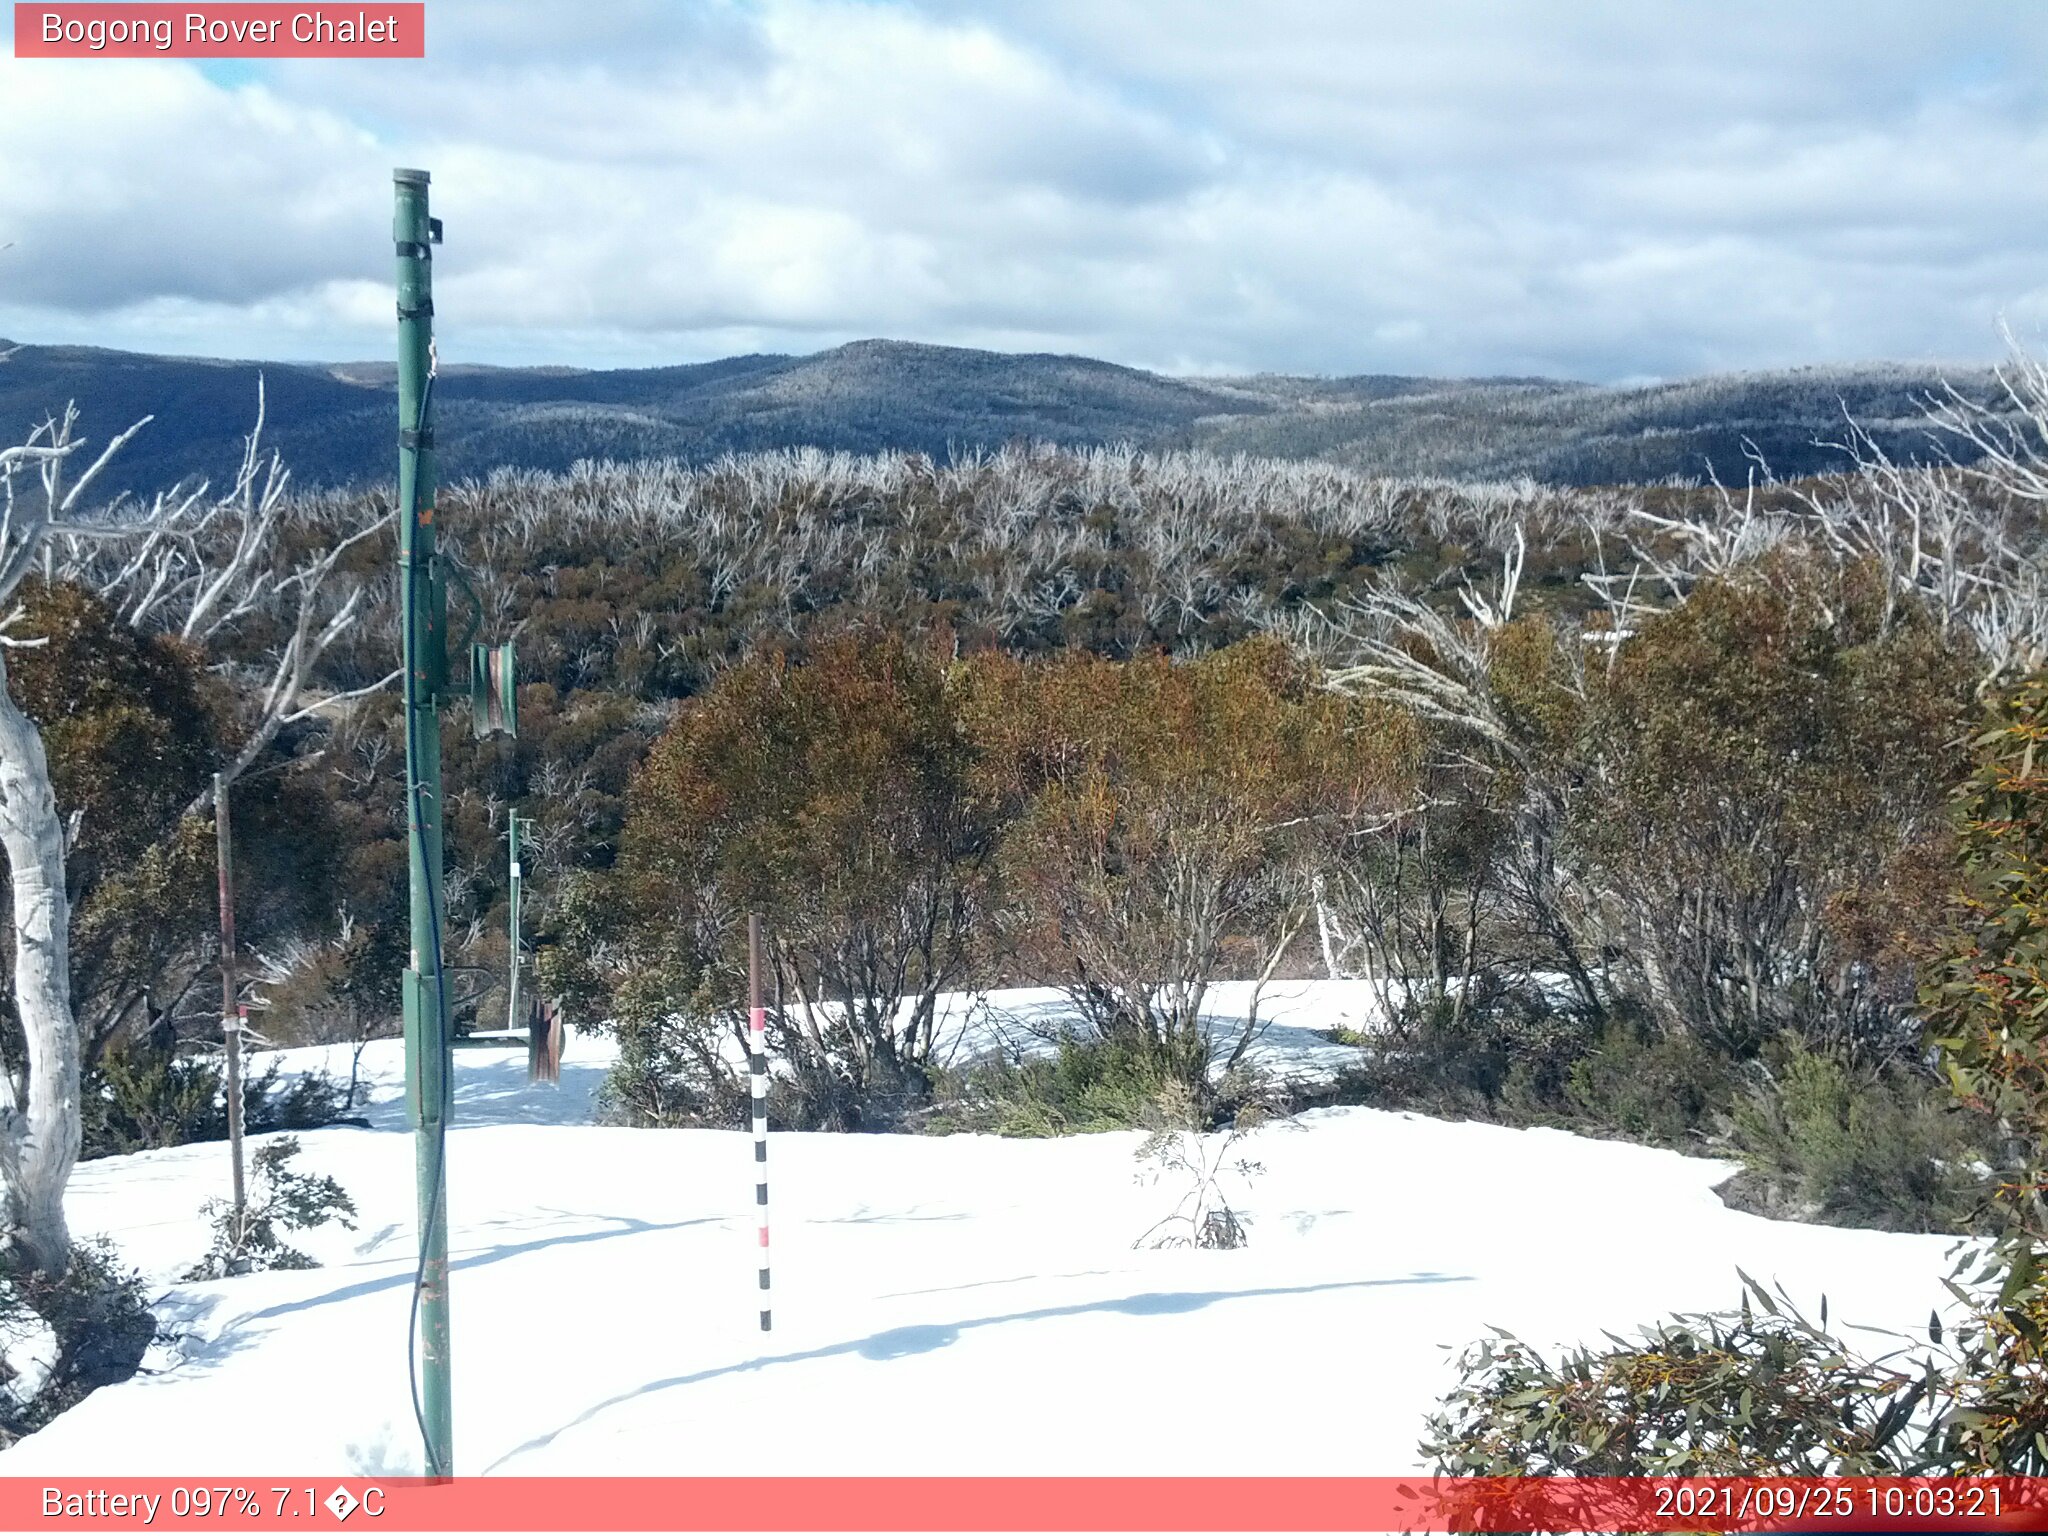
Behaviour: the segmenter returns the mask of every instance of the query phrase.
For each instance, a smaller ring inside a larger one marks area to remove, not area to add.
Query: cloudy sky
[[[861,337],[1081,353],[1174,372],[1537,373],[1607,381],[1814,362],[1975,360],[1996,356],[2001,316],[2029,343],[2048,333],[2048,7],[2025,0],[1614,0],[869,0],[429,0],[426,61],[217,65],[0,59],[0,247],[0,335],[225,357],[380,358],[392,346],[389,169],[426,166],[449,234],[436,268],[443,354],[468,361],[636,366],[758,351],[809,352]]]

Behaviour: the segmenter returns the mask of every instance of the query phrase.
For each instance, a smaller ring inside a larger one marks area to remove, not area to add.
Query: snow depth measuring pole
[[[437,553],[432,395],[436,370],[432,328],[431,247],[442,239],[440,221],[428,216],[428,172],[394,170],[397,277],[399,446],[398,493],[411,914],[411,963],[402,980],[408,1104],[416,1139],[419,1258],[414,1290],[415,1319],[408,1341],[414,1400],[429,1478],[453,1476],[445,1147],[451,1109],[452,1047],[442,950],[444,917],[440,705],[450,699],[447,581],[452,576],[482,615],[460,574]],[[512,657],[510,644],[471,647],[469,691],[479,736],[516,733]]]
[[[761,1292],[760,1326],[763,1332],[771,1331],[769,1229],[767,1167],[767,1113],[768,1069],[761,981],[761,925],[759,913],[748,914],[749,1027],[752,1125],[754,1138],[757,1179],[758,1242],[760,1251],[759,1283]]]

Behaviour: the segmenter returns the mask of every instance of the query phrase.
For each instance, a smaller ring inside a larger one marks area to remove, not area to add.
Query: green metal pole
[[[417,1403],[428,1477],[447,1478],[453,1473],[445,1144],[451,1105],[451,1036],[444,992],[441,941],[444,917],[439,704],[447,686],[446,593],[436,557],[431,252],[440,228],[428,215],[428,172],[403,169],[394,171],[398,306],[399,496],[411,910],[411,964],[404,977],[404,1014],[409,1097],[415,1130],[420,1250],[416,1296],[418,1352]]]
[[[516,810],[510,812],[508,817],[510,897],[508,982],[508,1029],[516,1031],[522,1027],[519,1005],[521,958],[521,899],[523,871],[521,858],[520,827],[521,819]]]

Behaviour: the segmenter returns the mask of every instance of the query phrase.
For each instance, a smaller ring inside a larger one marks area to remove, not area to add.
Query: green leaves
[[[1602,1348],[1570,1350],[1554,1367],[1511,1335],[1467,1351],[1459,1363],[1461,1383],[1430,1422],[1423,1448],[1443,1472],[1488,1475],[1616,1475],[1901,1474],[1935,1469],[1945,1455],[1939,1428],[1918,1411],[1939,1382],[1850,1356],[1834,1338],[1805,1319],[1787,1296],[1744,1274],[1739,1313],[1675,1318]]]
[[[307,1174],[292,1165],[301,1149],[297,1138],[285,1135],[263,1145],[252,1158],[249,1198],[240,1213],[228,1201],[210,1201],[201,1210],[214,1221],[214,1243],[208,1254],[185,1278],[203,1281],[267,1270],[298,1270],[317,1267],[312,1257],[288,1244],[283,1234],[314,1229],[331,1221],[346,1230],[354,1230],[355,1204],[331,1176]]]
[[[1991,724],[1972,741],[1978,766],[1955,795],[1954,812],[1964,876],[1939,957],[1928,968],[1919,997],[1929,1032],[1956,1096],[1995,1115],[2004,1141],[1987,1215],[1999,1238],[1970,1282],[1976,1295],[1949,1281],[1951,1292],[1974,1303],[1978,1325],[1964,1346],[1969,1361],[1968,1404],[1953,1417],[1960,1452],[1985,1471],[2048,1471],[2048,1397],[2040,1383],[2042,1340],[2048,1336],[2048,1277],[2042,1268],[2048,1229],[2038,1192],[2048,1180],[2048,906],[2048,783],[2037,772],[2040,742],[2048,738],[2048,676],[2037,675],[1991,706]]]

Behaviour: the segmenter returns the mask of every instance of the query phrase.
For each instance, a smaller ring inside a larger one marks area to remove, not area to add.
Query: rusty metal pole
[[[222,1026],[226,1059],[226,1105],[231,1156],[233,1205],[236,1234],[240,1238],[246,1214],[246,1201],[243,1148],[244,1117],[241,1052],[242,1011],[239,1007],[228,781],[222,773],[214,774],[214,801],[216,816],[219,915],[221,936]]]

